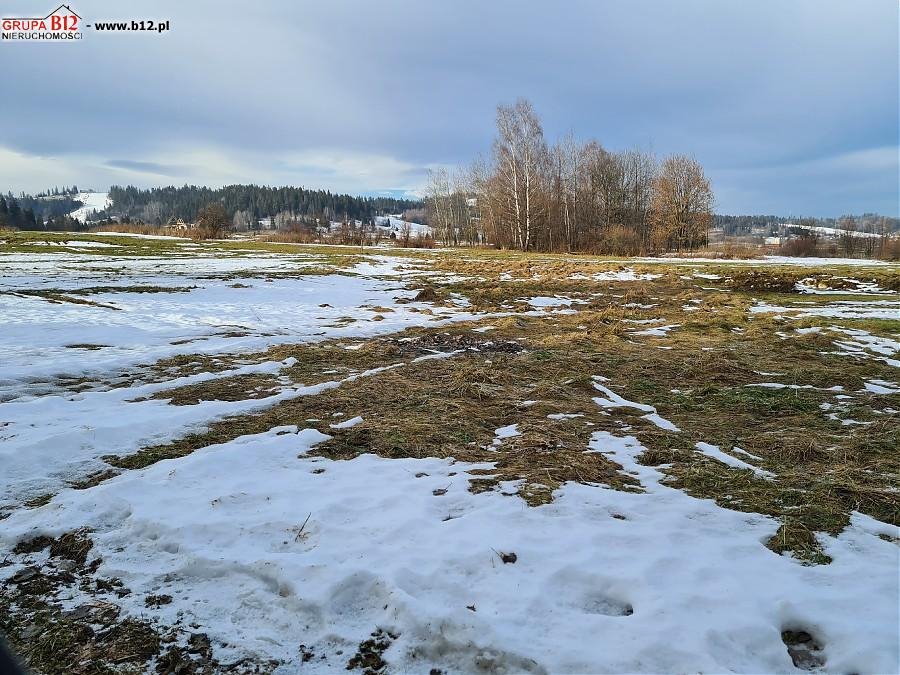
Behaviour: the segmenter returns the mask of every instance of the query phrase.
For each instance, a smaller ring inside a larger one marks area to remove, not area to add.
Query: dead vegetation
[[[227,377],[214,378],[197,384],[183,386],[154,393],[149,398],[159,400],[167,400],[172,405],[195,405],[203,401],[233,401],[264,398],[272,395],[284,386],[276,376],[265,374],[243,374]]]
[[[805,323],[748,311],[757,299],[776,293],[793,293],[798,275],[776,269],[734,271],[720,280],[698,279],[655,265],[655,278],[627,282],[587,279],[583,264],[512,257],[473,261],[440,259],[437,269],[463,276],[477,268],[481,278],[426,286],[418,299],[442,303],[458,292],[480,310],[505,311],[517,306],[517,315],[488,319],[489,331],[475,333],[473,324],[411,330],[385,338],[281,346],[240,358],[242,362],[297,360],[278,373],[297,385],[346,380],[339,387],[282,401],[258,413],[223,419],[174,442],[107,459],[114,467],[135,468],[189,453],[198,448],[285,425],[312,426],[333,437],[312,451],[337,460],[369,452],[385,457],[439,457],[488,464],[467,475],[471,491],[512,490],[532,506],[552,501],[554,491],[569,481],[640,491],[637,481],[600,452],[586,452],[593,431],[621,433],[624,426],[647,447],[641,461],[661,468],[670,484],[698,497],[714,498],[723,507],[771,515],[783,524],[768,546],[808,562],[826,562],[815,534],[841,532],[854,509],[891,523],[900,522],[900,501],[889,488],[899,475],[893,447],[900,443],[897,414],[880,398],[863,391],[867,379],[895,377],[890,366],[865,358],[851,358],[835,351],[834,334],[795,331]],[[627,399],[653,405],[682,432],[664,431],[627,408],[610,417],[593,402],[592,374],[610,378],[610,386]],[[778,477],[768,481],[695,452],[697,441],[709,442],[739,458],[735,446],[761,459],[752,462]],[[571,312],[521,316],[522,298],[555,294],[575,300]],[[235,366],[229,357],[187,357],[165,366],[182,374]],[[185,401],[205,400],[236,384],[223,377],[181,392]],[[678,326],[663,338],[636,335],[639,329],[664,324]],[[348,429],[332,429],[330,423],[359,414],[365,422]],[[494,429],[517,423],[519,434],[495,443]],[[372,377],[354,378],[366,370],[399,364]],[[743,289],[726,293],[704,288],[709,283]],[[866,424],[842,425],[842,419],[851,413]],[[774,380],[782,389],[752,386]],[[830,418],[823,409],[840,410],[842,418]],[[416,359],[454,352],[453,358]],[[235,396],[246,397],[247,388],[234,387]],[[564,413],[581,416],[551,419]]]
[[[284,389],[319,386],[255,412],[221,419],[171,442],[103,458],[112,466],[69,483],[75,489],[89,489],[127,470],[186,455],[198,449],[283,426],[314,427],[331,437],[309,453],[341,462],[369,452],[385,458],[434,457],[481,465],[455,475],[474,493],[496,491],[536,507],[550,503],[570,481],[640,494],[644,486],[604,453],[588,448],[595,431],[635,436],[646,449],[638,460],[663,472],[666,484],[729,509],[773,517],[780,525],[765,546],[807,564],[828,564],[821,537],[842,532],[854,510],[900,525],[900,495],[894,490],[900,476],[900,396],[866,391],[870,379],[896,381],[896,369],[869,353],[850,354],[835,346],[842,328],[853,327],[896,339],[900,326],[897,321],[846,319],[790,319],[748,311],[760,299],[777,304],[798,300],[799,280],[852,291],[857,285],[840,275],[765,268],[714,268],[720,279],[694,279],[692,271],[664,265],[627,266],[638,280],[624,282],[591,275],[627,269],[624,265],[546,257],[484,254],[470,260],[437,255],[436,272],[454,275],[451,281],[415,279],[415,301],[446,305],[463,296],[475,310],[502,314],[471,322],[412,329],[388,336],[277,346],[254,353],[176,356],[143,367],[139,373],[123,374],[118,386],[210,373],[216,377],[156,392],[151,398],[179,405],[266,398]],[[115,601],[131,592],[120,579],[100,577],[90,532],[79,530],[56,536],[41,534],[18,543],[11,553],[23,566],[0,590],[0,628],[35,672],[86,675],[155,671],[159,673],[266,672],[276,663],[220,664],[207,636],[124,616]],[[607,387],[629,400],[652,406],[681,431],[663,430],[629,407],[606,411],[592,400],[598,395],[591,376],[607,377]],[[380,629],[361,643],[346,669],[380,674],[387,667],[382,655],[398,637]],[[822,665],[817,643],[809,633],[787,630],[782,636],[795,665]],[[771,480],[727,465],[695,450],[701,440],[774,475]],[[557,295],[574,301],[565,311],[526,316],[528,297]],[[93,602],[65,611],[58,597],[76,586],[93,594]],[[900,287],[900,275],[881,272],[866,279],[887,289]],[[141,599],[148,612],[169,604],[172,597],[160,592]],[[234,374],[227,371],[270,362],[282,364],[266,373]],[[637,334],[642,329],[665,324],[678,326],[662,337]],[[331,426],[359,415],[363,422],[344,429]],[[513,552],[496,552],[503,564],[517,562]],[[802,296],[803,303],[828,302],[828,296]],[[495,430],[513,425],[516,433],[499,438]],[[52,497],[37,496],[26,505],[40,507]],[[92,388],[89,379],[79,378],[71,386]],[[73,349],[95,349],[100,345],[72,344]],[[313,653],[300,646],[304,662]]]
[[[201,633],[190,633],[180,626],[168,627],[156,624],[147,619],[126,616],[116,600],[131,593],[118,579],[101,577],[97,572],[102,562],[98,557],[88,560],[94,545],[87,530],[75,530],[56,537],[40,535],[18,542],[11,552],[23,566],[0,587],[0,631],[31,672],[47,675],[107,675],[156,671],[161,674],[208,675],[218,672],[253,673],[268,672],[275,665],[259,663],[249,659],[237,664],[223,664],[215,659],[209,638]],[[69,609],[63,603],[77,589],[90,595],[90,600]],[[157,608],[172,601],[171,595],[147,595],[144,603],[147,608]],[[45,559],[35,556],[49,549],[49,557]]]

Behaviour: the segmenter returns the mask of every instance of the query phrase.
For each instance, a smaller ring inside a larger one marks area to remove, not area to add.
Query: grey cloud
[[[105,163],[108,167],[116,169],[123,169],[143,173],[155,174],[163,176],[177,176],[185,172],[185,167],[173,165],[168,165],[155,162],[142,161],[119,159],[109,160]]]
[[[7,45],[0,57],[15,60],[5,71],[7,98],[0,110],[0,146],[28,156],[54,156],[87,172],[84,183],[108,178],[97,166],[122,171],[114,179],[149,183],[168,176],[202,182],[231,179],[299,183],[357,192],[411,189],[423,183],[426,166],[463,164],[490,148],[495,104],[526,95],[535,103],[551,139],[570,131],[616,149],[637,145],[660,153],[692,153],[710,170],[722,211],[767,212],[782,210],[822,215],[875,209],[897,213],[896,163],[874,170],[846,164],[823,173],[810,173],[806,165],[876,148],[898,147],[898,6],[894,0],[847,3],[840,0],[768,0],[752,3],[724,3],[717,0],[569,0],[562,2],[507,0],[436,3],[413,0],[239,3],[158,1],[129,4],[79,0],[74,6],[87,21],[132,17],[171,19],[172,31],[168,35],[89,34],[77,45]],[[364,171],[361,160],[326,166],[315,156],[370,158],[379,171]],[[197,164],[192,158],[210,155],[228,159],[229,171]],[[0,166],[0,181],[20,190],[44,187],[18,184]],[[31,1],[19,0],[4,13],[27,8]],[[112,165],[93,158],[124,157]]]

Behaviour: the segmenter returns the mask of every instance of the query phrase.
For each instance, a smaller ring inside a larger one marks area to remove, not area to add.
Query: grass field
[[[2,232],[0,236],[0,542],[0,628],[31,667],[39,673],[179,672],[692,672],[892,672],[897,669],[900,428],[900,266],[866,261],[613,259],[469,250],[364,249],[245,241],[208,242],[123,236]]]

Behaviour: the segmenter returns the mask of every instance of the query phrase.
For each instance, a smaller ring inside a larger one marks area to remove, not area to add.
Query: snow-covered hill
[[[107,192],[80,192],[74,198],[84,203],[83,206],[71,212],[69,216],[84,222],[92,217],[94,211],[101,211],[109,206],[111,203]]]
[[[375,218],[375,225],[387,231],[392,231],[398,234],[403,230],[404,223],[408,222],[403,220],[399,215],[391,215],[387,216],[380,216]],[[433,234],[432,227],[409,221],[410,231],[413,237],[419,237]]]
[[[410,229],[411,236],[415,238],[429,236],[433,236],[433,230],[430,226],[403,220],[400,215],[389,215],[387,216],[376,216],[374,219],[374,228],[386,235],[393,233],[399,237],[403,231],[404,225],[408,224]],[[329,232],[339,232],[343,226],[343,223],[339,221],[330,221],[329,228]],[[353,221],[357,227],[362,227],[362,220]],[[366,225],[365,229],[370,232],[373,227]]]
[[[881,235],[872,232],[856,231],[852,231],[840,228],[836,228],[824,226],[809,226],[800,224],[790,226],[815,232],[826,237],[831,237],[835,238],[848,235],[861,238],[877,238]]]

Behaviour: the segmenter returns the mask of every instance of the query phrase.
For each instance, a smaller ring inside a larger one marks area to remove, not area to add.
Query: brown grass
[[[784,524],[769,546],[810,562],[824,562],[813,532],[838,533],[855,509],[887,522],[900,523],[900,503],[890,487],[900,473],[894,447],[900,443],[898,415],[887,411],[892,397],[861,393],[866,379],[894,379],[893,369],[878,360],[835,354],[834,332],[795,333],[804,322],[748,312],[757,298],[780,302],[810,270],[731,267],[721,280],[694,279],[671,269],[653,267],[660,279],[622,283],[567,278],[594,268],[561,258],[489,257],[485,259],[439,258],[438,269],[466,276],[478,271],[479,280],[427,285],[418,300],[442,304],[453,293],[461,293],[480,309],[522,308],[522,298],[555,293],[583,301],[572,315],[517,316],[489,319],[495,330],[476,334],[472,324],[413,330],[382,338],[280,346],[256,354],[178,357],[153,366],[161,373],[184,374],[294,357],[298,363],[278,373],[297,385],[343,380],[371,368],[405,364],[370,377],[351,380],[321,394],[284,401],[258,413],[223,419],[176,441],[107,460],[116,467],[136,468],[280,425],[314,426],[333,437],[312,452],[338,460],[369,452],[385,457],[440,457],[492,465],[467,475],[471,491],[497,490],[507,481],[528,504],[547,503],[561,486],[571,481],[639,491],[640,486],[602,453],[585,452],[593,430],[617,433],[625,423],[647,449],[641,461],[661,468],[671,485],[729,508],[771,515]],[[610,377],[609,386],[629,400],[650,404],[682,430],[678,435],[655,427],[634,410],[622,408],[607,417],[593,402],[592,374]],[[261,382],[228,377],[156,395],[179,404],[224,397],[247,398]],[[736,446],[762,458],[753,462],[778,477],[770,482],[727,466],[694,451],[698,440],[711,443],[730,453]],[[648,319],[679,326],[663,338],[634,335]],[[328,426],[336,414],[364,417],[364,423],[343,431]],[[521,434],[494,446],[494,429],[517,422]],[[846,426],[827,417],[825,405],[869,424]],[[750,386],[767,380],[816,388],[769,389]],[[451,359],[414,362],[417,356],[463,350]],[[853,398],[842,404],[828,388],[837,385]],[[548,420],[550,413],[581,413],[583,418]],[[803,302],[825,302],[824,296],[804,296]],[[894,283],[886,272],[879,279],[887,287]],[[831,285],[841,275],[819,275]],[[615,268],[616,264],[596,263],[596,270]],[[870,330],[894,326],[869,322]],[[501,281],[502,272],[521,280]],[[732,290],[727,293],[704,289],[708,286]]]

